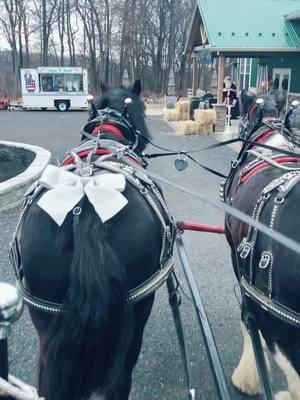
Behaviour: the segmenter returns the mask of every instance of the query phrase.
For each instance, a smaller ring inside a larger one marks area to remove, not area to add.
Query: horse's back
[[[76,222],[72,210],[67,216],[61,228],[36,204],[44,191],[31,205],[27,211],[22,224],[21,246],[22,260],[22,266],[27,286],[32,294],[50,301],[61,302],[65,295],[70,284],[70,268],[74,252],[73,225],[80,222],[81,214]],[[129,202],[119,213],[101,226],[105,233],[105,238],[123,265],[132,287],[140,284],[154,273],[159,267],[162,239],[162,226],[150,205],[142,194],[135,188],[131,184],[127,183],[123,194]],[[92,215],[92,221],[99,217],[86,197],[81,205],[82,209],[82,214],[87,213]],[[93,225],[89,230],[81,233],[85,240],[90,240],[93,233]],[[105,243],[98,243],[99,247],[107,245]]]

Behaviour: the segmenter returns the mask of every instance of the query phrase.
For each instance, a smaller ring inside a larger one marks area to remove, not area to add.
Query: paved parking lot
[[[238,361],[241,348],[241,337],[239,327],[239,304],[234,292],[236,282],[231,265],[228,247],[224,237],[205,233],[184,233],[184,239],[191,263],[199,284],[213,329],[228,379]],[[134,375],[131,400],[181,400],[185,398],[182,367],[166,291],[164,287],[158,291],[151,316],[145,331],[143,348]],[[0,112],[0,139],[30,143],[44,147],[51,151],[53,164],[64,156],[66,150],[78,144],[80,137],[80,128],[88,118],[85,112]],[[191,366],[193,383],[196,389],[196,399],[213,400],[217,398],[202,341],[194,312],[188,296],[182,295],[182,311]],[[12,373],[32,384],[36,382],[38,347],[37,340],[26,311],[20,321],[14,326],[10,341],[10,361]],[[217,199],[220,179],[200,169],[197,165],[190,163],[189,168],[179,173],[174,167],[175,157],[162,157],[151,161],[149,169],[177,183],[204,194],[210,199]],[[173,188],[162,186],[171,212],[177,220],[184,219],[195,220],[203,223],[223,225],[223,213]],[[201,148],[214,142],[214,138],[195,136],[183,137],[178,135],[157,116],[148,116],[148,123],[156,144],[176,150]],[[14,282],[12,270],[7,256],[8,244],[18,218],[19,208],[0,214],[0,280]],[[201,163],[227,174],[231,159],[236,156],[232,149],[222,148],[215,151],[196,153],[195,156]],[[176,271],[186,293],[188,292],[179,263],[177,262]],[[243,398],[230,386],[233,400]],[[156,150],[149,146],[148,152]]]

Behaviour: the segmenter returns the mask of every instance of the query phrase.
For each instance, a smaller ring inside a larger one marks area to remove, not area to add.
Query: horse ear
[[[249,99],[250,97],[245,89],[244,88],[241,92],[240,97],[241,97],[241,101],[243,105],[248,101],[249,101]]]
[[[98,115],[98,113],[96,107],[94,103],[91,103],[90,113],[90,117],[89,120],[91,120],[97,117]]]
[[[276,93],[274,97],[275,104],[278,112],[278,114],[279,116],[284,107],[286,103],[286,99],[282,94]]]
[[[254,102],[254,98],[255,98],[253,94],[252,93],[248,94],[248,93],[244,88],[241,92],[240,96],[243,110],[244,115],[246,115],[248,113],[249,109]]]
[[[103,94],[108,91],[108,87],[102,82],[104,81],[101,81],[101,88],[102,94]]]
[[[134,82],[134,83],[131,91],[138,96],[140,96],[140,95],[142,91],[141,80],[139,79]]]

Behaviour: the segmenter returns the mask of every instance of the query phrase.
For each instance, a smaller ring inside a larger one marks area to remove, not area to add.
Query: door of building
[[[285,106],[287,107],[287,102],[288,96],[290,89],[291,73],[291,69],[289,68],[274,68],[273,71],[273,89],[278,91],[286,100],[286,102]]]
[[[273,71],[273,88],[276,89],[285,91],[289,92],[290,86],[291,73],[291,69],[289,68],[274,68]]]

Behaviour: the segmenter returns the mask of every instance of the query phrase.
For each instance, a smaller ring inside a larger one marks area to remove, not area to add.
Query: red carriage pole
[[[214,226],[187,221],[177,221],[176,224],[179,231],[184,231],[188,230],[193,231],[199,231],[204,232],[221,234],[225,234],[225,232],[224,227],[220,226]]]

